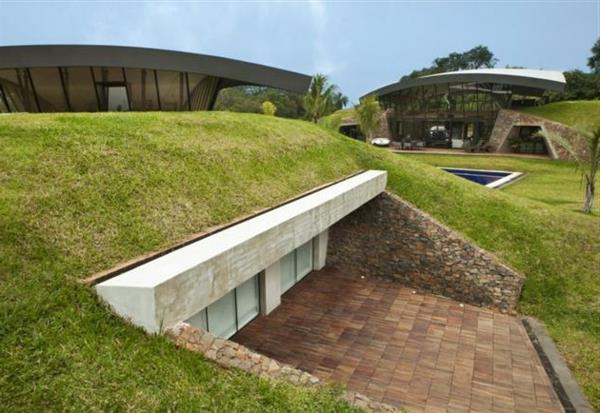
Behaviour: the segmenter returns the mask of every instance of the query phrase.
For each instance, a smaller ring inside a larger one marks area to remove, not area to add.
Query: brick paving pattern
[[[349,390],[360,392],[375,400],[402,407],[412,412],[559,412],[563,410],[524,328],[516,318],[432,295],[413,294],[411,290],[389,280],[369,278],[365,279],[330,268],[309,275],[282,297],[282,304],[268,316],[260,316],[231,339],[263,354],[313,374],[323,380],[345,384]]]

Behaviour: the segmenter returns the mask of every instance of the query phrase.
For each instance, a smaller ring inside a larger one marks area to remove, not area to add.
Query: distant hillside
[[[115,316],[99,302],[92,290],[81,285],[77,280],[138,255],[168,246],[196,232],[279,202],[321,184],[362,169],[386,169],[389,173],[389,190],[418,206],[484,247],[527,276],[520,310],[543,319],[596,407],[600,407],[600,362],[597,355],[600,344],[600,286],[597,270],[600,247],[599,218],[476,185],[409,158],[368,146],[311,123],[258,115],[217,112],[186,113],[18,114],[0,116],[0,406],[9,411],[121,411],[125,410],[238,411],[343,411],[349,408],[335,399],[330,388],[315,392],[269,383],[238,371],[224,370],[189,352],[178,350],[163,337],[149,336]]]
[[[600,100],[595,100],[591,101],[566,101],[551,103],[546,105],[521,109],[521,111],[527,113],[538,116],[543,117],[556,122],[562,123],[569,126],[600,125]]]

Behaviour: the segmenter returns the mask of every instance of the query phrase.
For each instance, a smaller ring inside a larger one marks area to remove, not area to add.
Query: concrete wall
[[[580,155],[585,157],[587,153],[587,149],[583,140],[575,130],[567,126],[557,122],[553,122],[543,118],[511,110],[504,109],[499,111],[489,142],[491,147],[491,152],[496,152],[507,153],[512,152],[508,143],[510,136],[517,132],[517,127],[522,126],[536,126],[540,127],[544,135],[551,134],[559,135],[568,141]],[[570,159],[569,153],[560,146],[545,138],[546,145],[549,150],[550,157],[554,159],[561,159],[565,160]]]
[[[410,287],[451,298],[471,304],[510,311],[515,309],[524,279],[521,275],[503,265],[491,254],[479,248],[426,214],[394,195],[385,192],[336,224],[329,231],[328,264],[368,276],[391,277]]]
[[[316,236],[320,236],[332,225],[385,190],[387,173],[383,171],[368,171],[330,186],[233,226],[149,262],[101,283],[96,286],[97,293],[119,314],[150,332],[157,332],[163,327],[169,327],[194,315],[248,279],[266,269],[271,269],[269,273],[272,280],[276,271],[272,266],[282,257]],[[317,242],[318,263],[323,263],[324,255],[319,249],[323,244]],[[266,302],[267,309],[276,304]],[[265,287],[269,279],[264,279]]]

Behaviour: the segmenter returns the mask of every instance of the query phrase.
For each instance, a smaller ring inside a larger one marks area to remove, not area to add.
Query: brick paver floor
[[[563,410],[524,328],[516,318],[431,295],[417,294],[395,282],[372,278],[362,279],[358,276],[328,268],[311,274],[284,295],[280,306],[267,316],[259,316],[232,339],[263,354],[311,373],[324,380],[345,384],[349,390],[361,392],[376,400],[403,407],[411,412],[559,412]]]

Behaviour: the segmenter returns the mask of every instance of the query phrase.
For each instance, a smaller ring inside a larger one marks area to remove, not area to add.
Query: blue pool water
[[[441,168],[444,170],[451,173],[463,178],[482,185],[487,185],[505,177],[512,174],[509,172],[494,171],[480,170],[460,169],[454,168]]]

